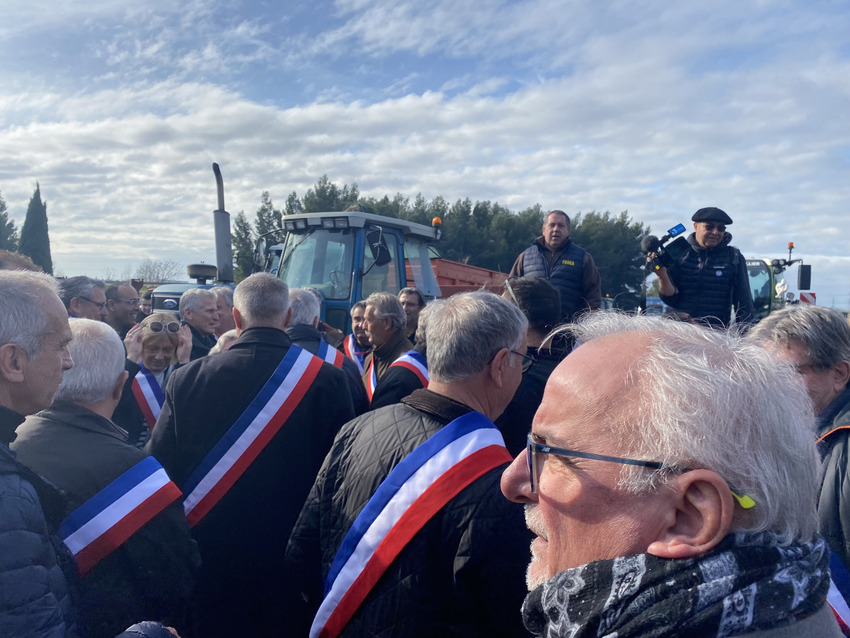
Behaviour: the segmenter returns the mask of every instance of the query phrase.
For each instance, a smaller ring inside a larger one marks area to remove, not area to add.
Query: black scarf
[[[524,623],[533,634],[549,638],[615,635],[619,637],[732,636],[786,625],[816,613],[824,604],[829,585],[828,554],[824,540],[820,537],[811,542],[781,546],[772,532],[754,534],[731,534],[710,553],[692,559],[667,559],[645,554],[595,562],[563,571],[530,593],[523,604]]]

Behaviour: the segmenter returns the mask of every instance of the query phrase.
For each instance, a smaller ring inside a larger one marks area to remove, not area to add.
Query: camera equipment
[[[648,262],[648,268],[653,272],[657,272],[663,267],[669,267],[684,256],[689,247],[687,240],[680,235],[686,231],[685,226],[680,223],[672,228],[660,239],[650,234],[641,240],[641,250],[644,254],[655,253],[654,257]],[[673,237],[677,238],[665,247],[665,243]]]

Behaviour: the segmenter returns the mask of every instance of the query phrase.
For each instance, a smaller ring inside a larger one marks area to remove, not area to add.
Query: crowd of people
[[[519,256],[502,290],[468,292],[429,302],[417,288],[375,293],[352,306],[350,335],[322,323],[322,296],[314,289],[294,289],[267,273],[252,274],[234,288],[190,289],[179,300],[179,315],[151,309],[151,298],[130,284],[111,285],[83,276],[57,281],[41,273],[0,269],[0,636],[15,637],[422,636],[716,636],[785,637],[846,635],[850,611],[850,479],[846,474],[850,427],[850,325],[837,311],[800,304],[775,313],[751,328],[738,270],[743,257],[729,245],[728,214],[714,207],[696,211],[688,255],[659,274],[663,294],[689,321],[600,312],[601,281],[590,253],[570,242],[570,217],[558,210],[546,214],[540,238]]]

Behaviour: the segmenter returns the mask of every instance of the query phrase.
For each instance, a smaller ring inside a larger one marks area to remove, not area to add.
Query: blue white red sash
[[[363,351],[357,343],[353,334],[349,334],[344,341],[344,349],[347,356],[357,364],[360,374],[363,375],[365,358],[368,353]]]
[[[485,473],[512,460],[504,445],[502,435],[489,419],[476,412],[470,412],[447,425],[418,447],[392,470],[363,509],[344,538],[331,566],[325,585],[325,597],[311,626],[310,637],[332,638],[338,636],[380,578],[406,545],[431,518],[461,491]]]
[[[149,429],[152,431],[161,411],[165,398],[161,387],[152,373],[142,364],[140,364],[140,369],[132,381],[131,388],[134,396],[142,412]]]
[[[322,360],[293,344],[284,358],[255,398],[189,477],[184,486],[184,511],[191,527],[197,525],[231,488],[285,423],[312,384],[322,365]]]
[[[317,355],[326,362],[338,368],[342,368],[344,357],[343,353],[329,345],[324,339],[320,339],[320,341]]]
[[[847,601],[850,601],[850,572],[837,552],[830,550],[830,558],[829,562],[831,575],[830,586],[827,596],[827,600],[844,635],[850,635],[850,606]]]
[[[409,370],[415,374],[419,379],[423,387],[428,388],[429,378],[426,359],[425,356],[414,350],[407,352],[389,366],[391,367],[401,367]]]
[[[92,569],[97,563],[119,547],[149,521],[181,496],[180,490],[169,478],[162,466],[152,457],[147,457],[121,475],[67,516],[59,526],[59,535],[74,557],[79,571],[83,575]]]

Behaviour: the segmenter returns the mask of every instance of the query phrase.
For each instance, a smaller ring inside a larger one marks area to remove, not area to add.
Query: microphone
[[[646,254],[657,251],[660,247],[660,241],[656,236],[648,235],[641,240],[641,252]]]

